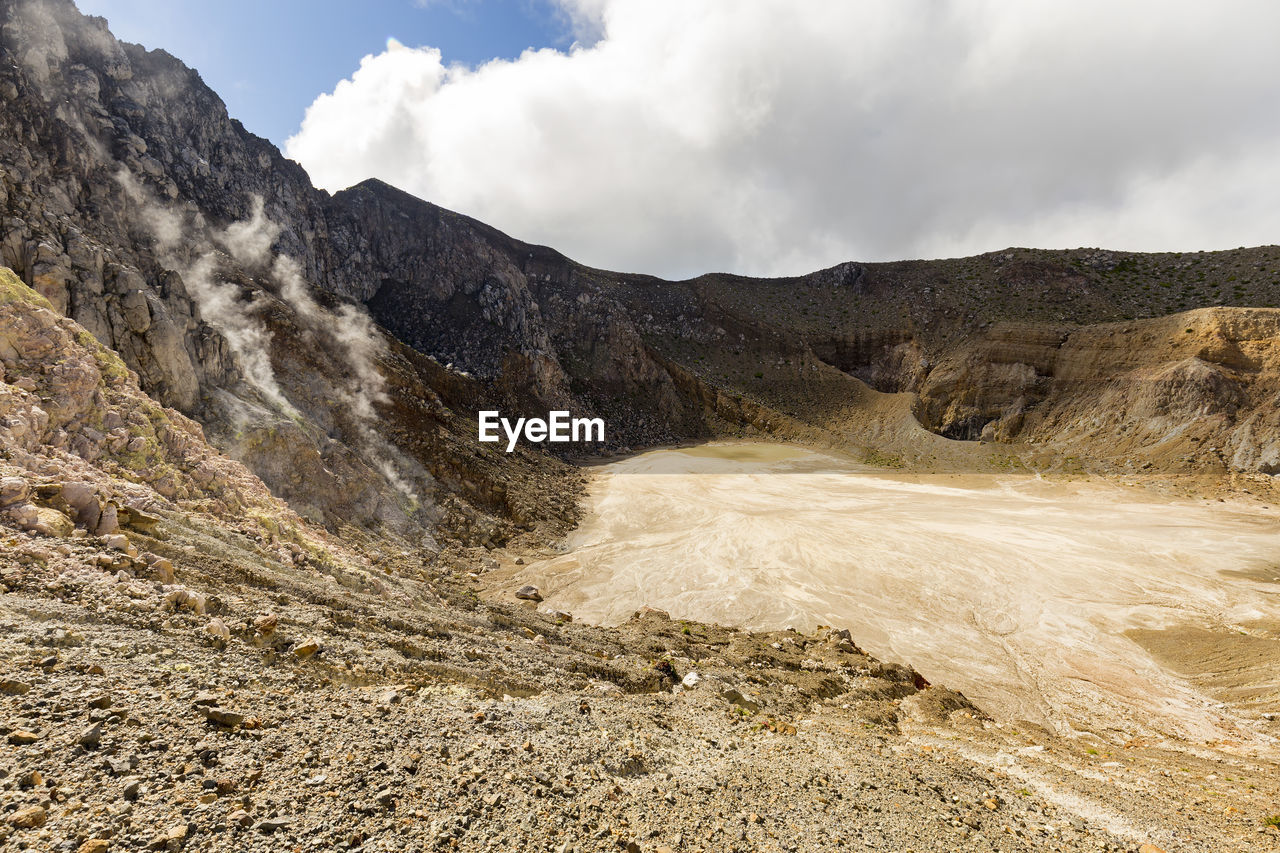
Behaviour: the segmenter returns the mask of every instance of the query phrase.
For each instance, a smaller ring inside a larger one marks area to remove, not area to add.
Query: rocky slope
[[[0,202],[5,214],[0,259],[61,311],[121,356],[156,400],[199,420],[217,445],[244,462],[297,511],[332,528],[347,524],[417,542],[451,526],[464,538],[502,539],[546,525],[560,526],[573,512],[532,482],[545,476],[559,488],[573,476],[547,460],[526,459],[498,468],[471,448],[472,406],[490,394],[489,388],[386,337],[354,302],[311,293],[319,259],[311,244],[336,247],[324,228],[326,197],[312,189],[303,172],[264,142],[244,133],[197,76],[167,55],[117,43],[100,20],[81,17],[70,3],[7,3],[3,10],[4,81],[0,83]]]

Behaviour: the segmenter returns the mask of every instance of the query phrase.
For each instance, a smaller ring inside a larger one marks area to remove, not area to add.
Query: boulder
[[[117,505],[109,501],[101,510],[99,522],[92,531],[95,534],[101,536],[114,534],[119,528]]]
[[[18,810],[10,815],[7,820],[14,828],[25,829],[39,828],[47,822],[47,812],[42,806],[29,806]]]
[[[62,483],[61,496],[70,510],[70,514],[77,526],[90,531],[96,531],[101,520],[102,508],[95,488],[88,483],[73,481]]]
[[[21,529],[28,530],[32,529],[39,519],[38,509],[35,505],[28,503],[24,503],[10,507],[7,512],[8,517],[12,519]]]
[[[161,519],[143,512],[135,508],[127,506],[117,508],[118,523],[129,528],[145,534],[154,536],[156,526],[160,523]]]
[[[173,611],[186,610],[198,615],[204,615],[208,602],[203,594],[183,588],[177,588],[169,592],[165,600],[166,606]]]
[[[515,592],[515,597],[519,599],[539,602],[543,600],[538,587],[533,585],[524,585]]]
[[[69,537],[76,527],[68,516],[58,510],[47,507],[36,507],[35,512],[35,519],[30,519],[28,515],[26,522],[19,522],[23,528],[46,536],[59,537]]]
[[[6,507],[27,502],[30,492],[27,481],[20,477],[5,477],[0,480],[0,507]]]

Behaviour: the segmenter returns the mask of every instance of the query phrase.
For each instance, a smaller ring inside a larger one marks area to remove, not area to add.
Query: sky
[[[1269,0],[1016,0],[388,0],[348,3],[80,0],[82,9],[107,16],[119,37],[165,48],[197,68],[250,130],[269,137],[331,192],[371,176],[592,265],[679,278],[716,270],[765,275],[805,272],[842,262],[967,255],[1014,246],[1182,251],[1280,243],[1280,5]]]
[[[569,47],[571,30],[558,5],[546,0],[256,0],[75,0],[82,13],[104,16],[118,39],[164,49],[199,71],[204,81],[222,97],[232,115],[251,131],[280,145],[298,129],[307,108],[316,97],[356,70],[362,57],[384,51],[390,37],[411,45],[432,45],[443,48],[446,62],[476,64],[499,57],[516,58],[528,47]]]

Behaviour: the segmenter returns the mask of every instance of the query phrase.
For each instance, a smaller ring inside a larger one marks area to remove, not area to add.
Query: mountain
[[[687,440],[762,436],[838,450],[878,464],[922,470],[1096,472],[1271,493],[1280,450],[1280,248],[1150,256],[1116,251],[1011,249],[967,259],[842,265],[795,278],[755,279],[717,273],[677,282],[590,268],[372,180],[332,195],[313,187],[303,169],[237,123],[196,73],[165,52],[123,43],[67,0],[13,0],[0,8],[0,266],[0,482],[4,736],[2,843],[12,838],[34,849],[212,849],[291,842],[320,849],[399,849],[398,837],[432,849],[825,849],[862,842],[867,849],[1019,849],[1051,840],[1062,849],[1133,850],[1150,838],[1250,850],[1257,826],[1216,808],[1152,816],[1149,796],[1197,805],[1203,775],[1245,777],[1273,766],[1259,758],[1135,744],[1125,778],[1144,792],[1098,791],[1089,746],[993,722],[967,700],[905,667],[868,657],[845,631],[751,633],[641,612],[619,629],[595,628],[512,601],[480,600],[472,576],[494,564],[492,554],[553,549],[578,520],[585,479],[575,454],[477,444],[479,409],[539,416],[556,407],[607,421],[605,454]],[[1256,811],[1271,791],[1248,788],[1238,802]]]
[[[69,3],[14,4],[8,8],[3,96],[6,232],[0,259],[125,359],[150,394],[202,422],[216,442],[313,517],[428,532],[444,495],[454,495],[481,514],[504,516],[505,484],[477,482],[466,449],[437,447],[436,436],[470,437],[475,400],[530,415],[560,406],[606,417],[614,448],[745,433],[795,435],[913,462],[970,464],[974,450],[920,435],[920,428],[950,439],[987,439],[1096,461],[1096,465],[1269,472],[1277,463],[1274,373],[1269,346],[1280,301],[1280,248],[1153,256],[1095,250],[1011,250],[960,260],[843,265],[806,276],[767,280],[713,274],[680,283],[594,270],[371,180],[332,196],[313,188],[303,170],[236,123],[198,75],[167,54],[115,42],[101,20],[82,18]],[[380,329],[363,329],[408,384],[357,373],[369,364],[331,334],[367,311]],[[401,416],[379,448],[358,415],[336,416],[332,400]],[[1167,331],[1156,318],[1190,311],[1168,325],[1194,329],[1157,353],[1142,341]],[[1095,427],[1078,400],[1105,393],[1119,413]],[[1152,406],[1160,410],[1163,433],[1130,440]],[[422,500],[387,501],[395,479],[413,483]],[[1193,426],[1164,447],[1164,433],[1185,420]],[[455,424],[442,432],[417,425],[442,419]],[[252,232],[259,244],[242,246],[231,237]],[[293,346],[299,335],[321,346]]]

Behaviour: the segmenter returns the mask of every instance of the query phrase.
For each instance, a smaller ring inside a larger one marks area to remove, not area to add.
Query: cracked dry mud
[[[891,472],[791,446],[725,442],[681,449],[652,451],[596,468],[583,522],[565,541],[566,552],[484,576],[494,593],[526,583],[537,585],[548,604],[594,622],[616,624],[645,603],[671,611],[672,616],[763,629],[839,624],[856,626],[858,642],[880,657],[908,661],[931,679],[955,687],[1004,720],[1028,720],[1061,733],[1094,732],[1120,742],[1139,736],[1193,742],[1238,741],[1265,754],[1274,751],[1278,729],[1261,716],[1275,706],[1275,680],[1265,666],[1280,664],[1280,638],[1264,616],[1275,611],[1275,584],[1266,577],[1280,551],[1280,529],[1268,507],[1242,502],[1177,500],[1096,480],[1054,481],[1022,474],[923,475]],[[1202,691],[1187,682],[1185,669],[1214,658],[1218,652],[1215,689]],[[1176,639],[1199,630],[1199,642],[1179,653]],[[1143,646],[1158,645],[1163,666]],[[1251,654],[1228,653],[1244,641]]]

